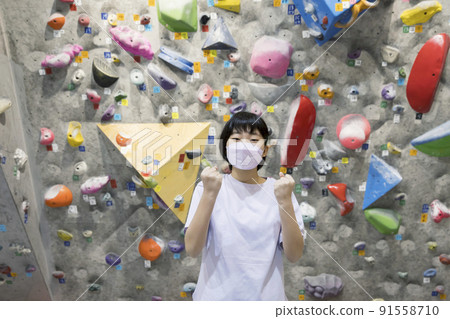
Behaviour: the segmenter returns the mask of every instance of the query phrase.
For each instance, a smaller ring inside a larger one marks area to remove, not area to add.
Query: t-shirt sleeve
[[[298,224],[300,229],[303,236],[304,241],[305,243],[306,237],[306,233],[303,221],[299,203],[294,194],[293,192],[292,194],[292,198],[293,206],[296,218]],[[281,249],[283,249],[283,245],[282,244],[283,241],[282,236],[282,232],[280,228],[280,231],[278,243]]]
[[[184,228],[184,234],[186,234],[186,232],[197,210],[200,200],[202,196],[204,187],[203,188],[203,183],[201,180],[196,186],[193,193],[188,213]],[[206,247],[208,248],[210,243],[210,228],[209,226],[208,231],[206,243]]]

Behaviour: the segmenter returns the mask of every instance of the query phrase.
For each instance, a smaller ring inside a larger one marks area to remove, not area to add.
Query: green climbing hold
[[[169,1],[165,0],[159,0],[157,3],[157,9],[159,22],[169,30],[173,32],[196,32],[197,30],[198,19],[197,18],[197,0],[173,0]]]
[[[408,272],[399,272],[397,273],[400,278],[403,279],[407,279],[408,275]]]
[[[95,292],[100,291],[101,287],[99,284],[92,284],[91,287],[90,285],[88,290],[91,292]]]
[[[406,72],[404,68],[405,67],[400,67],[398,71],[399,72],[399,76],[402,78],[406,78]]]
[[[148,188],[152,188],[152,189],[156,187],[158,184],[158,182],[151,176],[144,178],[144,182],[145,184]]]
[[[426,154],[437,157],[446,157],[450,156],[450,121],[447,121],[431,130],[416,138],[411,141],[412,146],[413,146],[420,151]]]
[[[204,157],[201,161],[201,166],[202,164],[203,168],[210,167],[212,167],[212,164],[205,158]]]
[[[115,92],[114,97],[115,101],[118,102],[122,101],[122,100],[127,98],[127,94],[120,90],[119,90]]]
[[[396,212],[390,209],[374,208],[364,210],[365,218],[381,233],[387,235],[396,234],[400,226],[401,220],[401,216]]]

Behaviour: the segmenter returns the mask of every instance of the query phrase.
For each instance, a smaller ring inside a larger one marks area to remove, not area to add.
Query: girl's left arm
[[[304,239],[296,218],[292,200],[292,194],[295,182],[291,175],[286,175],[281,172],[279,173],[280,179],[275,182],[274,187],[274,191],[278,204],[282,227],[283,249],[289,261],[295,263],[302,256],[304,245]]]

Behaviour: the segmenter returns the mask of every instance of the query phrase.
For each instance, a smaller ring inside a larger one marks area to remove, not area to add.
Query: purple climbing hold
[[[156,65],[151,63],[147,67],[149,73],[156,82],[165,90],[169,90],[173,89],[177,86],[177,82],[168,76]]]
[[[245,102],[239,102],[241,103],[234,104],[234,105],[230,107],[230,113],[233,114],[243,111],[246,109],[247,105]]]
[[[314,178],[310,177],[300,178],[300,183],[301,183],[303,188],[306,189],[310,189],[314,183]]]
[[[120,264],[121,263],[121,259],[120,258],[117,254],[113,253],[108,253],[105,258],[106,263],[111,266],[116,266]]]
[[[153,189],[150,189],[151,196],[154,202],[158,205],[160,209],[165,210],[169,209],[169,208],[166,204]]]
[[[304,277],[305,289],[307,294],[314,297],[321,299],[325,299],[328,297],[335,297],[341,292],[343,288],[343,284],[341,278],[331,274],[323,273],[317,276],[308,276]]]
[[[348,58],[351,59],[358,59],[360,57],[362,50],[358,48],[358,49],[355,50],[348,53]]]
[[[106,110],[103,114],[101,120],[102,121],[109,121],[114,117],[115,111],[115,104],[111,104]]]
[[[324,136],[325,134],[328,130],[328,128],[326,127],[319,126],[321,127],[317,127],[316,131],[317,129],[317,131],[316,135],[319,136]]]
[[[168,247],[170,251],[174,253],[178,253],[184,250],[184,244],[181,242],[177,240],[170,240],[168,243]]]
[[[390,83],[383,87],[381,94],[382,96],[385,100],[391,100],[395,99],[396,95],[396,91],[393,83]]]

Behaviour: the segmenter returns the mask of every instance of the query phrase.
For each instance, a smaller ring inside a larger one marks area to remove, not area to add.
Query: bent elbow
[[[286,256],[288,261],[294,264],[295,263],[299,260],[301,256],[297,256],[299,255],[295,256]]]
[[[294,257],[287,257],[288,261],[292,263],[296,263],[301,257],[303,255],[299,254],[301,255],[298,255]]]
[[[193,258],[196,258],[199,254],[200,252],[195,250],[192,246],[188,237],[186,235],[188,234],[185,234],[185,248],[187,255]]]
[[[303,249],[300,250],[294,253],[286,254],[286,256],[289,262],[294,263],[295,263],[302,257],[303,253]]]
[[[194,251],[192,251],[190,247],[188,249],[188,246],[185,246],[186,252],[188,256],[194,258],[198,257],[199,253],[200,252]]]

